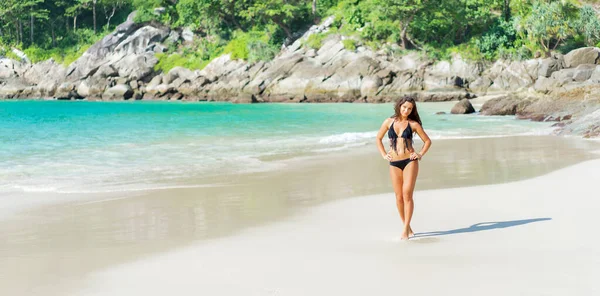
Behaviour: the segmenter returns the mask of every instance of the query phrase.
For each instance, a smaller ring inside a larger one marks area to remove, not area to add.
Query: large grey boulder
[[[15,78],[8,78],[6,79],[0,80],[0,98],[7,98],[9,99],[14,98],[18,98],[24,89],[28,87],[21,79]]]
[[[471,103],[468,99],[463,99],[456,104],[455,104],[451,110],[452,115],[453,114],[470,114],[475,112],[475,110]]]
[[[573,78],[577,70],[573,68],[569,68],[571,69],[563,69],[559,71],[552,73],[551,78],[557,81],[558,85],[561,86],[570,82],[574,81]]]
[[[332,75],[329,71],[314,59],[310,58],[308,59],[298,60],[299,62],[295,64],[296,59],[286,59],[289,67],[279,68],[279,71],[270,71],[259,74],[243,88],[243,92],[261,95],[268,101],[298,101],[303,100],[305,95],[307,95],[313,98],[313,86],[319,88],[319,84],[328,77]],[[295,70],[291,71],[292,67]]]
[[[73,99],[80,98],[79,94],[77,94],[76,89],[78,85],[77,83],[71,82],[63,82],[58,86],[54,95],[55,98],[60,99]]]
[[[491,91],[504,91],[508,90],[513,91],[521,90],[533,85],[534,81],[530,73],[530,69],[533,65],[518,61],[514,61],[507,64],[501,60],[496,63],[497,67],[493,67],[495,73],[489,76],[491,77],[495,76],[492,84],[489,89]]]
[[[573,75],[573,80],[576,81],[581,82],[590,79],[597,66],[598,65],[592,64],[581,64],[575,68],[575,71]]]
[[[591,78],[590,76],[590,81],[596,83],[600,83],[600,64],[599,66],[598,64],[592,73]]]
[[[479,93],[485,93],[491,85],[494,82],[487,77],[483,76],[481,76],[469,84],[469,89],[474,92]]]
[[[113,65],[114,68],[118,70],[119,77],[125,78],[129,81],[134,80],[141,80],[145,78],[151,74],[154,70],[154,66],[157,64],[158,60],[153,53],[148,52],[143,54],[138,55],[134,54],[126,56]]]
[[[461,77],[455,76],[447,77],[449,76],[436,76],[428,74],[429,75],[425,75],[423,83],[425,90],[435,90],[448,89],[450,90],[463,87],[465,81]]]
[[[539,76],[534,85],[534,89],[539,92],[544,93],[548,93],[560,86],[559,83],[555,79],[551,78],[545,78],[547,77]]]
[[[376,95],[378,90],[383,84],[383,80],[379,77],[375,75],[370,75],[363,78],[361,84],[360,92],[362,97],[371,97]]]
[[[595,47],[585,47],[583,48],[575,49],[568,53],[564,56],[565,64],[566,68],[573,68],[578,66],[582,64],[600,64],[600,49]]]
[[[57,89],[59,85],[60,85],[58,81],[50,80],[46,80],[48,81],[43,81],[38,84],[37,83],[37,87],[39,92],[39,97],[44,98],[50,98],[54,96]]]
[[[532,100],[511,95],[506,95],[486,101],[481,108],[480,113],[484,115],[515,115],[523,111],[528,105],[532,104]]]
[[[316,58],[318,62],[324,65],[330,63],[335,56],[343,53],[345,50],[343,43],[341,42],[341,38],[338,34],[334,34],[329,36],[323,41],[323,45],[321,47],[317,52]]]
[[[94,76],[86,79],[80,83],[77,87],[77,93],[82,97],[99,99],[103,97],[103,95],[109,83],[105,78],[99,77]]]
[[[445,77],[450,78],[455,81],[460,80],[461,84],[456,86],[462,86],[462,82],[473,81],[480,77],[486,66],[484,62],[472,62],[464,60],[460,55],[454,55],[450,61],[441,61],[434,64],[431,68],[426,70],[428,76],[437,77]]]
[[[194,79],[196,75],[195,74],[195,73],[188,69],[181,67],[175,67],[172,69],[164,76],[163,81],[164,84],[169,84],[176,80],[176,79],[181,78],[185,81],[189,81]]]
[[[177,87],[177,91],[185,96],[185,97],[190,98],[195,98],[199,97],[203,87],[210,82],[207,79],[203,77],[199,77],[195,79],[194,80],[182,83],[182,84]]]
[[[561,55],[555,55],[555,56],[542,60],[540,66],[538,73],[538,76],[545,77],[550,77],[552,73],[560,70],[564,68],[565,64],[564,57]]]
[[[102,97],[103,100],[126,100],[131,98],[134,92],[133,91],[129,85],[122,84],[118,84],[110,88],[105,91]]]
[[[29,83],[33,84],[37,84],[50,81],[57,83],[61,82],[64,80],[66,69],[63,65],[57,63],[52,59],[48,60],[34,64],[23,73],[23,78]]]
[[[382,90],[379,91],[379,96],[382,98],[377,101],[393,101],[408,92],[422,91],[423,87],[423,73],[418,71],[411,72],[405,71],[406,72],[397,73],[392,82],[384,86]]]
[[[25,68],[25,66],[21,63],[11,59],[6,58],[2,58],[1,60],[0,58],[0,79],[4,79],[17,77],[21,75]]]
[[[119,74],[118,70],[112,65],[106,64],[101,66],[100,66],[96,72],[93,76],[96,77],[100,78],[117,77]]]
[[[244,67],[247,64],[241,60],[231,60],[231,54],[226,54],[221,56],[214,59],[199,72],[199,75],[207,78],[212,82],[216,81],[220,77],[225,76],[231,73],[237,69]]]
[[[157,61],[154,55],[152,46],[157,43],[161,42],[169,36],[169,30],[165,28],[158,28],[150,26],[145,26],[140,29],[138,25],[127,22],[117,28],[116,31],[108,35],[88,49],[80,58],[70,65],[67,71],[67,78],[72,81],[83,79],[95,74],[102,65],[112,65],[119,75],[131,79],[140,79],[149,74]]]

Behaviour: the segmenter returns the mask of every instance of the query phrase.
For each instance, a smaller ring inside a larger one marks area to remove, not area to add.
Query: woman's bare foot
[[[408,240],[410,236],[410,232],[405,230],[404,230],[401,236],[401,240]]]
[[[413,228],[409,228],[408,236],[410,237],[414,237],[415,235],[412,229]]]

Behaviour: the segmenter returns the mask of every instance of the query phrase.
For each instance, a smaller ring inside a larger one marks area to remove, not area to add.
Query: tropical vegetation
[[[550,55],[552,51],[563,52],[582,46],[596,46],[600,40],[600,22],[596,9],[598,1],[554,0],[0,0],[0,55],[13,56],[11,48],[22,49],[33,62],[51,58],[67,64],[76,59],[92,44],[110,32],[136,10],[135,22],[153,22],[176,28],[188,28],[198,37],[194,42],[168,44],[168,51],[158,54],[160,62],[156,67],[164,71],[176,66],[200,69],[212,59],[223,53],[231,53],[232,57],[252,61],[271,60],[284,44],[290,44],[312,25],[329,16],[336,17],[331,31],[316,34],[303,42],[305,46],[318,49],[329,33],[344,34],[344,47],[349,50],[364,46],[393,53],[417,50],[440,59],[448,58],[455,52],[467,58],[492,60],[501,58],[520,59]]]

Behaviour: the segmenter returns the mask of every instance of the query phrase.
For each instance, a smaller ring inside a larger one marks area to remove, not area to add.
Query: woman
[[[394,108],[395,114],[384,121],[377,135],[377,146],[383,158],[389,162],[390,166],[390,173],[393,187],[395,192],[397,209],[404,224],[405,225],[400,239],[405,240],[415,235],[410,225],[414,209],[413,194],[419,167],[418,161],[426,154],[431,144],[431,140],[422,128],[422,124],[415,101],[412,97],[405,96],[396,103]],[[424,144],[420,152],[415,152],[412,138],[415,131],[423,141]],[[382,140],[387,131],[391,144],[391,149],[386,153]]]

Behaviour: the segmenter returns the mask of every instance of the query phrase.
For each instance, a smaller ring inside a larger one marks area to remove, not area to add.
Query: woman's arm
[[[420,124],[415,122],[415,126],[414,129],[421,139],[423,140],[424,144],[420,152],[416,153],[416,154],[414,158],[411,154],[411,159],[413,159],[417,158],[421,159],[422,156],[426,154],[429,149],[431,145],[431,140],[424,130]]]
[[[384,159],[389,161],[391,160],[391,156],[387,153],[382,142],[382,140],[389,127],[389,123],[391,119],[387,118],[382,124],[377,134],[376,141],[377,147],[381,155]]]

